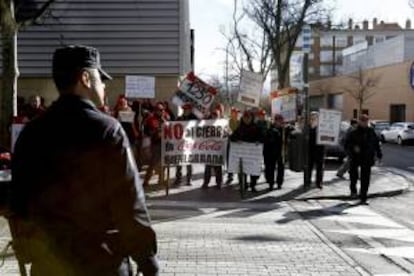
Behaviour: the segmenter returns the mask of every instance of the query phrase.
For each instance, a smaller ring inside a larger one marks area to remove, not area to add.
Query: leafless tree
[[[2,45],[2,86],[0,96],[0,104],[1,108],[0,115],[0,143],[6,146],[10,144],[10,138],[9,128],[12,117],[17,115],[17,81],[19,74],[17,59],[17,35],[20,30],[27,26],[34,24],[45,15],[51,5],[55,0],[40,1],[32,0],[0,0],[0,22]]]
[[[349,81],[346,87],[343,87],[343,91],[347,93],[353,98],[355,99],[358,105],[358,114],[362,114],[363,107],[370,98],[374,96],[377,91],[374,89],[378,87],[379,81],[381,77],[380,75],[374,75],[366,71],[359,67],[358,71],[346,77],[350,80]]]
[[[239,69],[244,68],[254,72],[261,72],[265,78],[273,66],[277,70],[279,79],[279,88],[283,88],[288,85],[289,65],[290,58],[295,48],[298,38],[301,33],[304,24],[312,24],[318,22],[328,21],[330,13],[329,9],[323,5],[323,0],[261,0],[241,1],[235,0],[233,19],[233,31],[234,47],[235,51],[232,51],[233,57],[239,61],[238,66]],[[244,19],[248,21],[256,27],[254,35],[249,34],[245,31],[243,23]],[[242,8],[237,7],[241,2]]]

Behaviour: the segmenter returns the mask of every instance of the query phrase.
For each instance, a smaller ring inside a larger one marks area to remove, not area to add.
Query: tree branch
[[[49,8],[56,0],[47,0],[41,7],[41,8],[37,10],[35,14],[30,18],[17,22],[19,27],[19,29],[24,27],[27,26],[35,24],[37,19],[41,18],[47,11]]]

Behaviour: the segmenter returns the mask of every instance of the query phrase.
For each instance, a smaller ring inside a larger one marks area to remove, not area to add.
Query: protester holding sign
[[[220,189],[222,185],[223,180],[222,171],[222,167],[221,165],[217,165],[215,166],[206,164],[204,174],[204,181],[202,187],[204,189],[208,188],[209,183],[211,178],[211,174],[212,170],[214,170],[216,181],[216,185],[217,189]],[[212,111],[210,119],[215,120],[220,118],[220,110],[216,109],[217,110]]]
[[[136,138],[137,134],[137,130],[135,129],[134,120],[135,114],[130,106],[129,106],[127,98],[123,95],[119,95],[117,102],[114,108],[114,117],[118,119],[125,131],[127,135],[131,145],[135,145]]]
[[[269,185],[269,189],[273,190],[275,182],[275,169],[277,163],[277,177],[276,181],[278,190],[281,188],[284,180],[284,169],[283,152],[284,144],[286,140],[284,125],[283,127],[284,120],[282,116],[278,114],[275,114],[273,123],[270,127],[266,132],[264,138],[264,143],[263,152],[265,167],[265,177],[266,181]]]
[[[145,121],[144,133],[150,137],[151,145],[150,143],[151,150],[151,154],[148,166],[144,180],[143,186],[148,186],[151,177],[154,169],[157,171],[158,175],[162,177],[161,156],[161,129],[163,122],[167,121],[166,117],[164,113],[164,105],[160,102],[155,105],[155,112],[148,117]],[[161,177],[159,179],[159,184],[161,184]]]
[[[260,134],[260,130],[254,121],[254,114],[251,110],[246,110],[243,114],[239,127],[233,133],[230,138],[232,142],[236,142],[240,141],[252,143],[258,143],[262,142],[262,138]],[[253,192],[257,192],[255,187],[257,183],[259,176],[254,175],[250,175],[250,187]],[[239,175],[239,181],[242,181],[242,176],[244,179],[243,183],[246,183],[247,187],[247,175],[243,173]]]
[[[197,120],[197,118],[192,112],[193,107],[191,103],[187,103],[182,106],[183,110],[183,115],[177,118],[177,121],[184,121]],[[176,178],[174,184],[175,185],[180,185],[182,180],[182,166],[177,166],[176,169]],[[190,164],[186,166],[186,174],[187,172],[186,179],[186,185],[190,186],[191,185],[192,171],[192,165]]]

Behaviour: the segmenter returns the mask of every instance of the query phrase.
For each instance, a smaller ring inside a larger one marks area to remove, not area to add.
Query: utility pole
[[[304,187],[309,189],[310,185],[311,173],[311,169],[309,166],[309,115],[310,111],[309,100],[309,90],[308,71],[309,53],[311,49],[311,27],[308,25],[304,25],[302,31],[302,36],[303,42],[302,51],[304,52],[303,65],[303,83],[304,105],[304,130],[303,128],[304,134],[304,143],[303,147],[304,151]]]

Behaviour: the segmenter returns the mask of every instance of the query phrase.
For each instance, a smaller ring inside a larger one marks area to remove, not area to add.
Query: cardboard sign
[[[214,100],[215,96],[217,92],[215,88],[206,83],[196,76],[195,76],[193,72],[189,72],[179,83],[178,90],[171,101],[177,106],[181,106],[186,103],[190,103],[194,106],[192,112],[200,119],[202,119],[209,114],[209,109]]]
[[[319,112],[318,128],[317,139],[317,144],[322,145],[337,145],[339,142],[339,137],[342,114],[340,111],[324,109],[320,109]]]
[[[25,125],[26,124],[12,124],[11,129],[11,149],[12,153],[14,151],[14,147],[17,140],[19,136]]]
[[[297,96],[295,90],[288,90],[284,91],[275,91],[271,93],[271,110],[272,116],[279,114],[283,116],[285,122],[295,121],[297,116]]]
[[[221,166],[225,164],[227,149],[227,141],[229,133],[228,120],[224,119],[206,120],[177,121],[165,122],[162,126],[162,165],[172,165],[195,164],[193,163]]]
[[[135,116],[135,112],[129,111],[119,111],[118,114],[118,119],[120,122],[124,122],[133,123],[134,121]]]
[[[240,158],[242,161],[243,171],[245,174],[258,176],[261,175],[261,171],[263,159],[263,144],[250,143],[242,142],[230,142],[229,160],[228,167],[228,172],[235,173],[239,173],[240,163]]]
[[[149,76],[144,76],[129,75],[125,76],[125,90],[126,88],[125,94],[127,98],[155,98],[155,77]]]
[[[238,102],[242,103],[242,104],[254,107],[258,107],[260,104],[260,97],[262,92],[263,86],[263,76],[260,74],[248,71],[242,71],[241,76],[240,91],[238,95]]]

